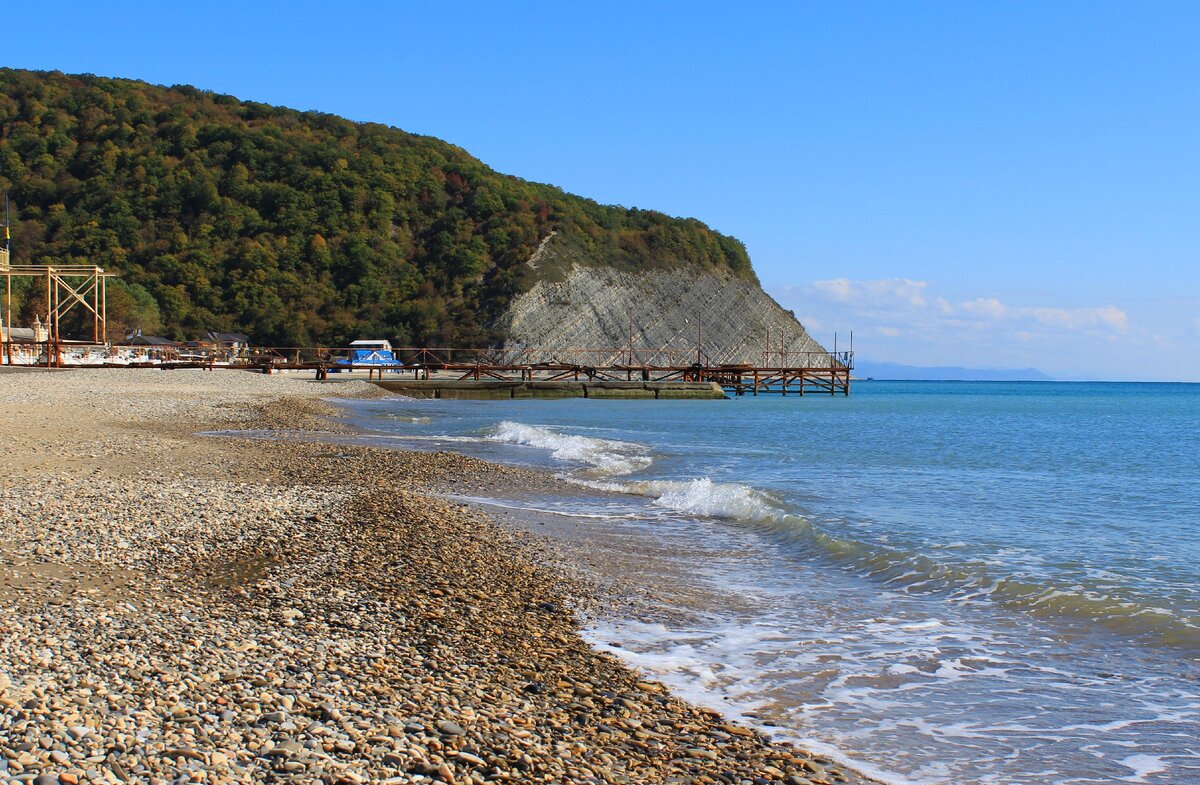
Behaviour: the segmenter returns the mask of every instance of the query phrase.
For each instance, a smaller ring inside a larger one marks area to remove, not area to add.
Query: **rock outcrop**
[[[799,321],[764,292],[756,280],[737,277],[726,270],[682,264],[674,269],[628,270],[581,258],[550,236],[527,263],[536,271],[537,283],[513,301],[497,323],[509,360],[528,362],[568,361],[597,365],[620,363],[657,365],[728,364],[829,366],[827,350],[810,337]]]

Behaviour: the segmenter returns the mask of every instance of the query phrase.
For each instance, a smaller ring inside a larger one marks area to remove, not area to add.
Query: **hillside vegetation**
[[[553,230],[592,261],[626,270],[675,267],[724,268],[749,281],[754,278],[743,244],[692,219],[675,219],[653,211],[600,205],[549,186],[499,174],[454,145],[384,126],[248,102],[183,86],[166,88],[129,80],[0,69],[0,187],[9,191],[13,207],[13,260],[17,263],[98,263],[122,274],[108,291],[113,328],[135,327],[183,339],[208,329],[245,331],[258,343],[278,345],[343,344],[354,337],[386,337],[400,344],[468,345],[496,341],[491,325],[513,297],[531,287],[537,272],[523,263]],[[21,322],[28,323],[44,306],[34,286],[19,297]]]

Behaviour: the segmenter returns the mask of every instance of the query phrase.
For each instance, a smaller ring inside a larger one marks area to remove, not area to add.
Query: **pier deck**
[[[697,398],[770,395],[849,395],[854,352],[826,353],[765,352],[763,365],[707,365],[702,350],[558,349],[443,349],[405,348],[391,350],[395,362],[354,363],[352,350],[315,348],[258,348],[240,353],[213,352],[205,356],[181,356],[180,351],[146,348],[95,346],[89,358],[83,347],[75,346],[79,362],[63,362],[64,349],[44,343],[23,346],[28,363],[8,363],[49,367],[136,367],[228,369],[264,372],[312,372],[318,380],[330,381],[365,372],[368,379],[402,393],[427,397],[565,397]]]
[[[851,369],[847,366],[766,368],[750,366],[685,367],[625,366],[600,367],[544,364],[525,366],[503,365],[446,365],[368,366],[342,366],[317,369],[318,378],[328,379],[330,374],[345,370],[367,370],[369,379],[378,379],[388,389],[419,391],[423,389],[503,389],[543,391],[552,396],[552,391],[582,388],[581,397],[715,397],[698,394],[700,390],[716,390],[721,398],[727,393],[735,396],[829,394],[850,395]],[[618,391],[630,391],[629,395],[621,396]],[[588,389],[600,393],[588,395]],[[611,391],[611,396],[598,391]],[[651,393],[643,395],[634,390]],[[684,395],[685,391],[698,393]]]

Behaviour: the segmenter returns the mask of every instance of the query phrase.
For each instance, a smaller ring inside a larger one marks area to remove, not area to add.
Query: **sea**
[[[459,499],[570,534],[563,542],[603,564],[608,580],[642,597],[637,610],[586,619],[588,640],[692,699],[894,785],[1200,783],[1200,385],[1145,383],[865,382],[856,383],[850,396],[749,396],[720,401],[523,400],[500,401],[384,400],[345,402],[363,443],[410,449],[458,451],[496,461],[544,468],[568,480],[566,491],[552,495],[524,490]]]

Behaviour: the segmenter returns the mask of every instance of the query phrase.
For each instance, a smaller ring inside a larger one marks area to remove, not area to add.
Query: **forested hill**
[[[537,272],[525,262],[551,231],[585,258],[627,270],[695,265],[698,269],[724,268],[743,278],[754,280],[743,244],[694,220],[670,218],[657,212],[601,205],[550,186],[499,174],[452,144],[377,124],[351,122],[331,115],[273,107],[182,86],[166,88],[129,80],[0,69],[0,184],[11,196],[14,263],[95,263],[118,270],[122,281],[108,289],[113,327],[138,327],[178,338],[193,337],[205,329],[247,331],[257,343],[280,345],[338,345],[357,337],[384,337],[401,344],[471,345],[495,340],[488,327],[513,297],[530,287]],[[32,288],[20,302],[26,324],[42,306]]]

